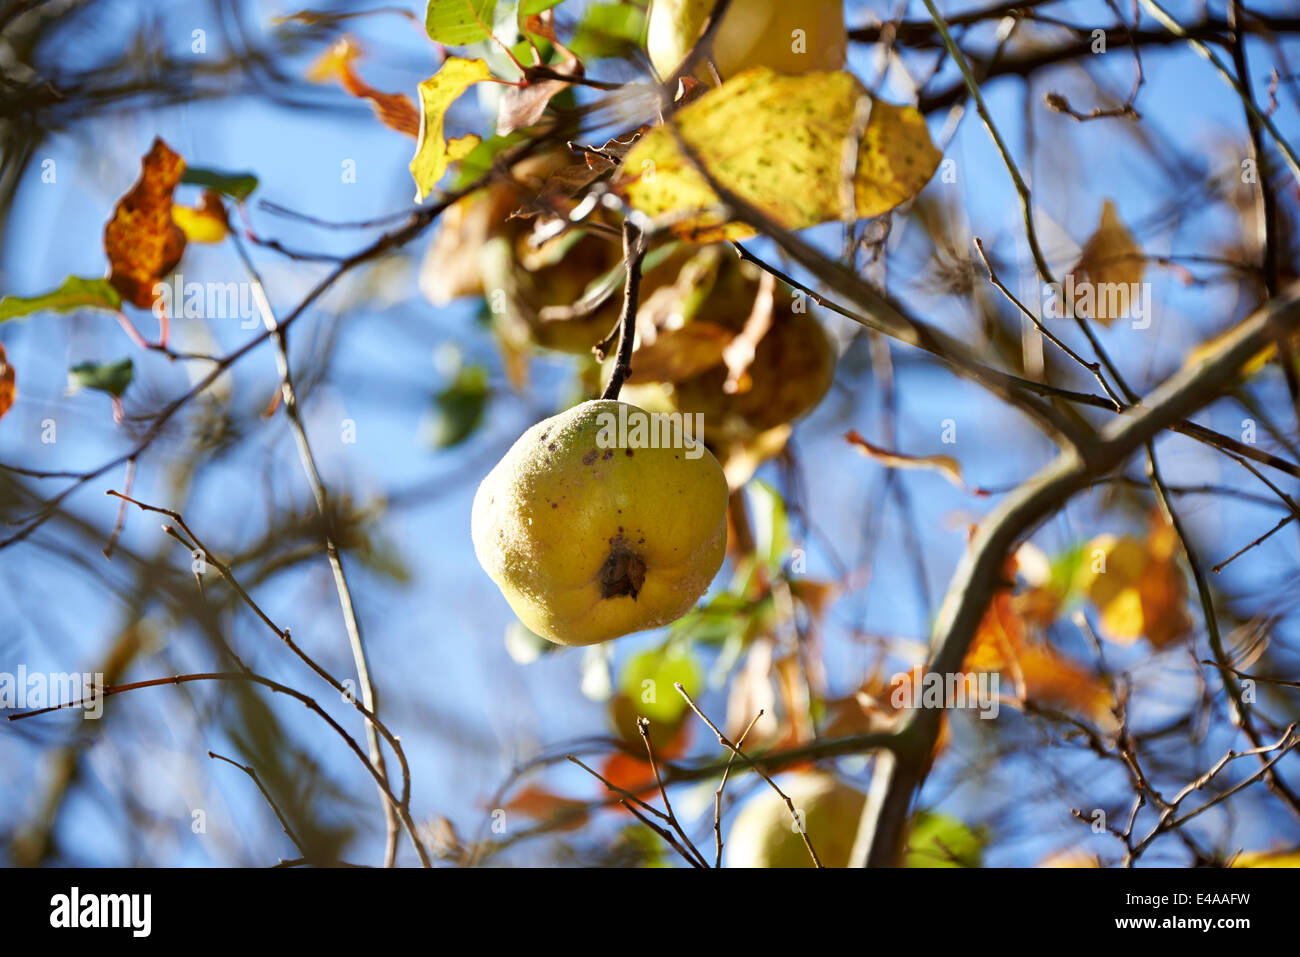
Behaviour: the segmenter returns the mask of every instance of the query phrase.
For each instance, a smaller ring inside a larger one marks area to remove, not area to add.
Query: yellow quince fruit
[[[711,58],[724,80],[750,67],[765,66],[779,73],[796,74],[814,71],[838,71],[845,65],[847,45],[843,0],[732,0],[715,37]],[[702,33],[715,0],[652,0],[648,14],[647,51],[660,79],[667,79],[677,70]],[[712,79],[703,60],[696,74],[703,79]]]
[[[588,645],[668,624],[692,609],[722,565],[726,542],[727,482],[714,456],[684,428],[665,429],[665,421],[627,403],[593,399],[528,428],[479,486],[472,509],[472,535],[476,556],[523,623],[534,632],[561,645]]]

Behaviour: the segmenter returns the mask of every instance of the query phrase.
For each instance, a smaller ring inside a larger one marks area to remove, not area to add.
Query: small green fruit
[[[801,818],[807,835],[824,867],[844,868],[848,866],[866,795],[822,771],[806,771],[776,779],[777,783],[790,798]],[[802,868],[815,866],[787,805],[771,787],[765,787],[742,808],[732,826],[725,846],[727,866],[758,868]]]

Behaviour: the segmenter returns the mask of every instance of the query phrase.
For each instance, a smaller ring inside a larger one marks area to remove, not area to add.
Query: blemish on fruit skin
[[[594,449],[584,454],[581,461],[585,465],[591,465],[596,459],[598,454]]]
[[[603,460],[607,460],[613,457],[613,450],[606,450],[602,458]]]
[[[625,450],[626,456],[630,458],[634,456],[634,451],[630,448]]]

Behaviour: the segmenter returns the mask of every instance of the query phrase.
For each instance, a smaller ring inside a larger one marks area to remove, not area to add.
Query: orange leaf
[[[16,396],[16,375],[14,367],[8,361],[4,347],[0,343],[0,419],[4,416],[12,406]]]
[[[539,785],[531,784],[520,790],[505,806],[505,810],[517,812],[538,821],[550,821],[557,818],[564,818],[563,822],[558,824],[557,830],[575,830],[585,825],[588,816],[586,810],[587,802],[559,795]]]
[[[420,115],[413,101],[404,94],[380,92],[369,85],[356,74],[353,62],[361,57],[362,50],[353,37],[345,34],[308,69],[307,78],[314,82],[324,82],[336,78],[350,95],[369,100],[381,122],[389,128],[414,138],[419,135]]]
[[[657,795],[658,791],[653,769],[647,760],[643,760],[621,751],[608,757],[599,771],[605,779],[616,786],[645,800]],[[606,795],[612,798],[617,796],[607,791]]]
[[[1177,533],[1159,513],[1154,513],[1147,539],[1101,535],[1089,544],[1094,554],[1084,589],[1101,614],[1099,625],[1102,636],[1116,643],[1129,644],[1144,636],[1158,650],[1184,637],[1193,625],[1187,608],[1188,592],[1186,577],[1176,561]]]
[[[1024,619],[1018,613],[1010,589],[1003,589],[996,594],[982,620],[964,664],[965,669],[970,672],[995,671],[1004,674],[1016,684],[1016,697],[1023,701],[1037,702],[1085,716],[1102,730],[1109,733],[1116,730],[1116,721],[1112,709],[1115,703],[1113,693],[1100,679],[1058,653],[1051,645],[1028,641]],[[1015,559],[1009,562],[1008,576],[1013,577]]]
[[[172,194],[185,169],[185,161],[160,138],[156,138],[148,154],[143,158],[141,175],[130,191],[119,200],[104,232],[104,247],[110,263],[110,284],[128,301],[142,308],[149,308],[155,300],[154,285],[177,265],[185,249],[186,235],[172,219]]]

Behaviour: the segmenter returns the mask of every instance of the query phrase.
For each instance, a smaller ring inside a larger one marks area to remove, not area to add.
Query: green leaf
[[[1089,542],[1085,541],[1077,544],[1051,558],[1049,584],[1056,594],[1061,596],[1063,604],[1070,604],[1081,596],[1081,574],[1086,572],[1090,553]]]
[[[243,202],[260,185],[257,176],[251,173],[227,173],[215,170],[193,167],[187,167],[181,177],[181,183],[199,186],[219,192],[239,202]]]
[[[0,299],[0,322],[23,317],[39,311],[68,312],[83,308],[101,308],[114,311],[120,309],[121,297],[105,277],[93,279],[69,276],[58,289],[40,296],[27,298],[11,296]]]
[[[430,0],[426,13],[426,27],[429,37],[435,42],[451,46],[463,46],[486,40],[492,35],[496,0]]]
[[[518,11],[518,17],[521,24],[524,17],[540,13],[559,5],[562,0],[520,0]]]
[[[647,651],[635,656],[626,663],[622,671],[619,686],[620,691],[633,701],[638,713],[653,721],[671,724],[681,715],[688,705],[674,687],[674,683],[681,683],[688,694],[695,696],[703,685],[703,673],[698,663],[680,644],[673,642],[666,648]]]
[[[470,85],[490,78],[490,69],[484,60],[449,57],[434,76],[418,85],[422,115],[416,153],[410,164],[410,170],[417,186],[417,199],[422,202],[442,178],[449,164],[469,156],[481,144],[478,136],[470,135],[448,142],[444,134],[445,114],[451,105]]]
[[[576,55],[585,60],[622,56],[640,47],[645,28],[645,10],[643,6],[625,2],[589,3],[569,46]]]
[[[481,423],[490,391],[487,371],[484,367],[476,365],[462,368],[453,383],[436,396],[437,415],[433,428],[433,442],[439,448],[449,448],[462,442],[472,434]]]
[[[778,490],[769,484],[760,480],[754,480],[747,486],[751,503],[757,555],[775,569],[781,568],[790,552],[789,522],[784,502]]]
[[[72,367],[69,371],[69,380],[75,387],[105,392],[115,397],[120,397],[133,380],[133,362],[129,357],[118,361],[105,363],[85,362]]]
[[[907,868],[975,868],[980,866],[984,839],[955,817],[937,812],[920,811],[914,817],[904,864]]]

